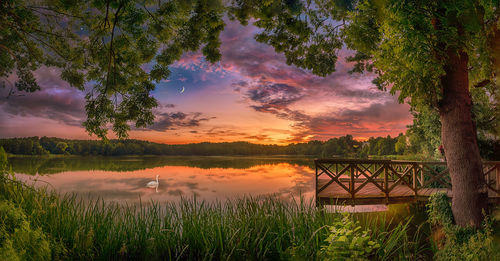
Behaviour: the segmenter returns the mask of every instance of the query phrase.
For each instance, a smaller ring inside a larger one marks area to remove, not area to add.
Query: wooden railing
[[[371,190],[377,190],[388,198],[395,188],[410,190],[414,196],[418,196],[421,191],[423,195],[431,190],[428,189],[434,189],[438,188],[451,190],[451,182],[449,172],[445,162],[427,162],[409,161],[346,159],[315,159],[316,173],[316,199],[326,189],[334,183],[342,188],[340,192],[349,194],[352,199],[356,198],[356,194],[363,190],[366,185],[371,184]],[[500,198],[500,161],[487,161],[483,163],[483,170],[490,195],[493,194]]]

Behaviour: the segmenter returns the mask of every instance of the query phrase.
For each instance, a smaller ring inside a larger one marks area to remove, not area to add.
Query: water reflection
[[[57,157],[10,157],[9,161],[15,172],[34,175],[37,174],[54,174],[67,171],[86,170],[130,171],[146,169],[164,166],[187,166],[205,169],[218,168],[247,169],[254,166],[283,163],[287,163],[295,165],[306,166],[313,168],[314,164],[312,159],[305,158],[283,157],[247,157],[207,156],[203,157],[197,156],[180,157],[172,156],[143,156],[139,157],[135,156],[117,157],[90,156],[86,157],[70,156]]]
[[[201,199],[212,201],[249,195],[253,196],[274,194],[284,198],[301,195],[310,198],[314,196],[314,171],[310,165],[313,161],[309,159],[287,158],[210,157],[178,157],[117,157],[113,158],[93,157],[86,158],[76,157],[62,158],[18,158],[11,160],[14,172],[22,179],[37,186],[45,186],[47,181],[57,191],[63,193],[74,193],[83,198],[92,198],[99,197],[107,201],[125,202],[130,203],[154,201],[162,202],[167,201],[176,201],[183,197],[190,197],[194,195]],[[155,182],[158,174],[158,182],[153,187],[151,182]]]

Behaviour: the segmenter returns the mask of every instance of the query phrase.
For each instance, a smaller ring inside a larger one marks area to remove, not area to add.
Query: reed
[[[52,259],[94,259],[173,260],[257,260],[318,259],[318,254],[329,233],[328,225],[342,218],[339,214],[326,212],[315,207],[314,202],[300,198],[289,201],[284,201],[275,196],[261,197],[246,197],[210,203],[193,198],[185,198],[177,203],[159,204],[155,202],[148,202],[135,205],[127,205],[108,203],[101,200],[82,200],[73,195],[59,195],[46,189],[29,187],[20,182],[4,177],[0,183],[0,199],[9,201],[23,210],[33,227],[39,227],[48,235],[52,251]],[[385,244],[390,251],[380,251],[375,254],[378,259],[407,256],[413,247],[419,252],[418,242],[409,240],[407,236],[408,222],[391,228],[380,225],[384,220],[365,224],[371,231],[373,238]]]

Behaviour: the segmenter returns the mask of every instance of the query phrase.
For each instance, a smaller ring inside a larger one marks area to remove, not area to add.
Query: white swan
[[[146,187],[153,188],[155,188],[157,193],[158,191],[159,182],[158,179],[159,175],[156,175],[156,181],[151,181],[146,184]]]

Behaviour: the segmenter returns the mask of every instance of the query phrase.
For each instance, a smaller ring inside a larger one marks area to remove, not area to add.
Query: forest
[[[79,140],[48,137],[33,137],[0,139],[0,144],[7,153],[19,155],[76,155],[85,156],[89,155],[98,156],[149,155],[166,155],[185,156],[189,155],[212,156],[255,155],[300,155],[322,157],[347,157],[366,158],[370,156],[379,156],[400,155],[407,159],[440,158],[439,143],[433,145],[431,140],[418,139],[414,136],[408,136],[401,134],[396,137],[372,137],[365,141],[357,141],[350,135],[330,139],[326,141],[313,140],[306,143],[293,143],[286,145],[265,145],[246,142],[226,142],[216,143],[208,142],[170,145],[131,139],[120,140],[120,139],[102,141],[98,140]],[[500,154],[500,142],[492,140],[485,140],[480,146],[483,158],[490,160],[497,160]]]
[[[347,135],[339,138],[333,138],[325,142],[315,140],[305,143],[293,143],[285,146],[254,144],[247,142],[228,142],[214,143],[208,142],[170,145],[132,139],[103,141],[97,140],[74,140],[44,137],[13,138],[9,139],[0,139],[0,144],[9,154],[36,155],[62,154],[69,155],[98,155],[109,156],[132,155],[208,155],[216,156],[223,155],[300,155],[325,156],[357,156],[362,154],[385,155],[396,154],[395,146],[398,139],[389,137],[383,138],[373,138],[366,142],[355,141],[352,136]]]

